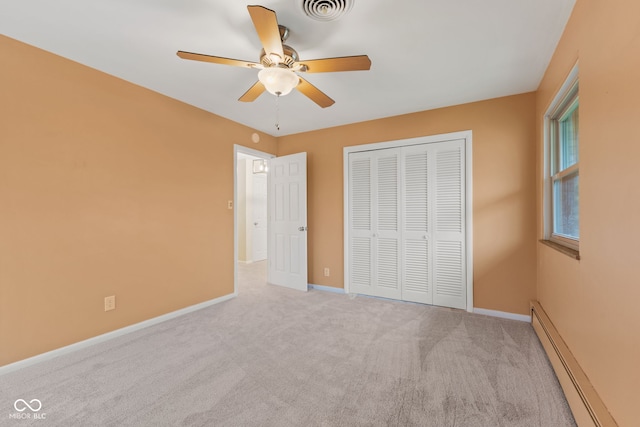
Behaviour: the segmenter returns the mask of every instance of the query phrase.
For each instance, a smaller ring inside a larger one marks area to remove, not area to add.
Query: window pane
[[[553,188],[554,206],[554,234],[558,234],[576,239],[579,239],[579,204],[578,187],[579,178],[578,174],[574,174],[562,178],[554,182]]]
[[[579,110],[577,102],[575,104],[559,121],[559,134],[560,139],[559,143],[560,147],[560,159],[559,170],[563,170],[577,163],[578,161],[578,124],[578,112]]]

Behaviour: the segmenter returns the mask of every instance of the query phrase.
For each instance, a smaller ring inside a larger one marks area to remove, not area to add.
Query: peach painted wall
[[[538,245],[538,298],[620,427],[638,425],[640,416],[640,313],[638,307],[640,300],[640,193],[638,187],[640,180],[640,139],[637,126],[640,115],[640,2],[627,0],[597,1],[578,0],[571,17],[537,94],[538,166],[538,213],[542,208],[541,165],[543,149],[542,118],[554,95],[575,63],[579,59],[580,135],[580,261],[572,259],[544,245]],[[543,237],[542,218],[538,216],[538,236]]]
[[[0,123],[0,366],[172,311],[233,292],[233,211],[227,209],[227,200],[233,200],[233,143],[276,153],[276,139],[264,134],[258,147],[249,140],[254,130],[0,35]],[[103,297],[116,294],[117,310],[104,313]]]
[[[309,283],[343,288],[344,261],[343,238],[343,147],[468,130],[473,131],[474,293],[474,306],[483,308],[521,314],[528,314],[529,302],[535,295],[536,269],[535,157],[535,93],[519,95],[383,119],[351,125],[280,137],[278,141],[278,155],[306,151],[308,156]],[[330,267],[331,277],[323,277],[323,267]]]

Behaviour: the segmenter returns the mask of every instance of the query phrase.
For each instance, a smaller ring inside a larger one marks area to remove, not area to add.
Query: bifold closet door
[[[433,180],[432,153],[434,149],[428,144],[403,147],[402,154],[402,214],[402,233],[401,237],[402,247],[402,299],[408,301],[433,304],[432,276],[432,222],[430,196],[434,192],[430,187]]]
[[[465,140],[454,140],[349,154],[349,250],[350,292],[456,308],[466,309],[465,158]]]
[[[432,216],[434,220],[433,227],[433,304],[441,306],[466,309],[466,225],[465,188],[466,184],[465,169],[465,153],[464,140],[457,140],[433,144],[434,171]]]
[[[400,149],[391,149],[368,152],[354,153],[349,155],[350,175],[349,173],[350,199],[349,213],[350,221],[350,292],[396,299],[401,299],[400,276],[400,241],[399,237],[400,207]]]
[[[445,142],[402,147],[402,234],[401,238],[402,248],[402,285],[402,300],[466,309],[465,218],[464,140],[454,140]]]

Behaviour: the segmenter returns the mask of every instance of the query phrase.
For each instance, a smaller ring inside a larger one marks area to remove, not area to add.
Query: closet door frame
[[[346,293],[350,293],[350,251],[349,208],[350,204],[349,181],[349,154],[358,152],[410,146],[424,144],[436,143],[464,139],[465,163],[465,234],[466,286],[466,311],[473,312],[473,207],[472,202],[473,198],[472,177],[472,130],[458,132],[376,143],[344,147],[343,151],[344,215],[344,288]]]

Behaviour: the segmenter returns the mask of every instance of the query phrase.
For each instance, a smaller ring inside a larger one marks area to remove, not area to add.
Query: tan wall
[[[542,130],[542,117],[553,97],[575,62],[579,59],[580,103],[580,261],[576,261],[544,245],[538,245],[538,298],[616,420],[620,426],[638,426],[640,394],[640,309],[640,268],[638,243],[640,239],[640,167],[640,140],[637,127],[640,111],[640,2],[617,0],[603,2],[578,0],[568,25],[539,89],[537,100],[537,130]],[[543,140],[539,131],[538,142],[538,172],[540,181]],[[538,235],[542,237],[542,216],[538,217]],[[538,205],[542,204],[542,188],[539,184]]]
[[[308,157],[309,282],[316,284],[343,288],[344,260],[343,235],[343,147],[376,142],[387,141],[466,130],[473,130],[474,294],[474,305],[478,307],[520,314],[528,313],[529,300],[535,297],[536,270],[535,188],[535,93],[525,94],[328,129],[282,137],[278,141],[278,155],[307,151]],[[331,277],[323,277],[323,267],[330,267]]]
[[[233,292],[233,211],[227,209],[227,200],[233,200],[233,143],[242,144],[275,154],[276,139],[263,134],[259,147],[249,141],[254,130],[1,36],[0,94],[0,366],[184,307]],[[104,313],[103,297],[116,294],[117,310]]]

